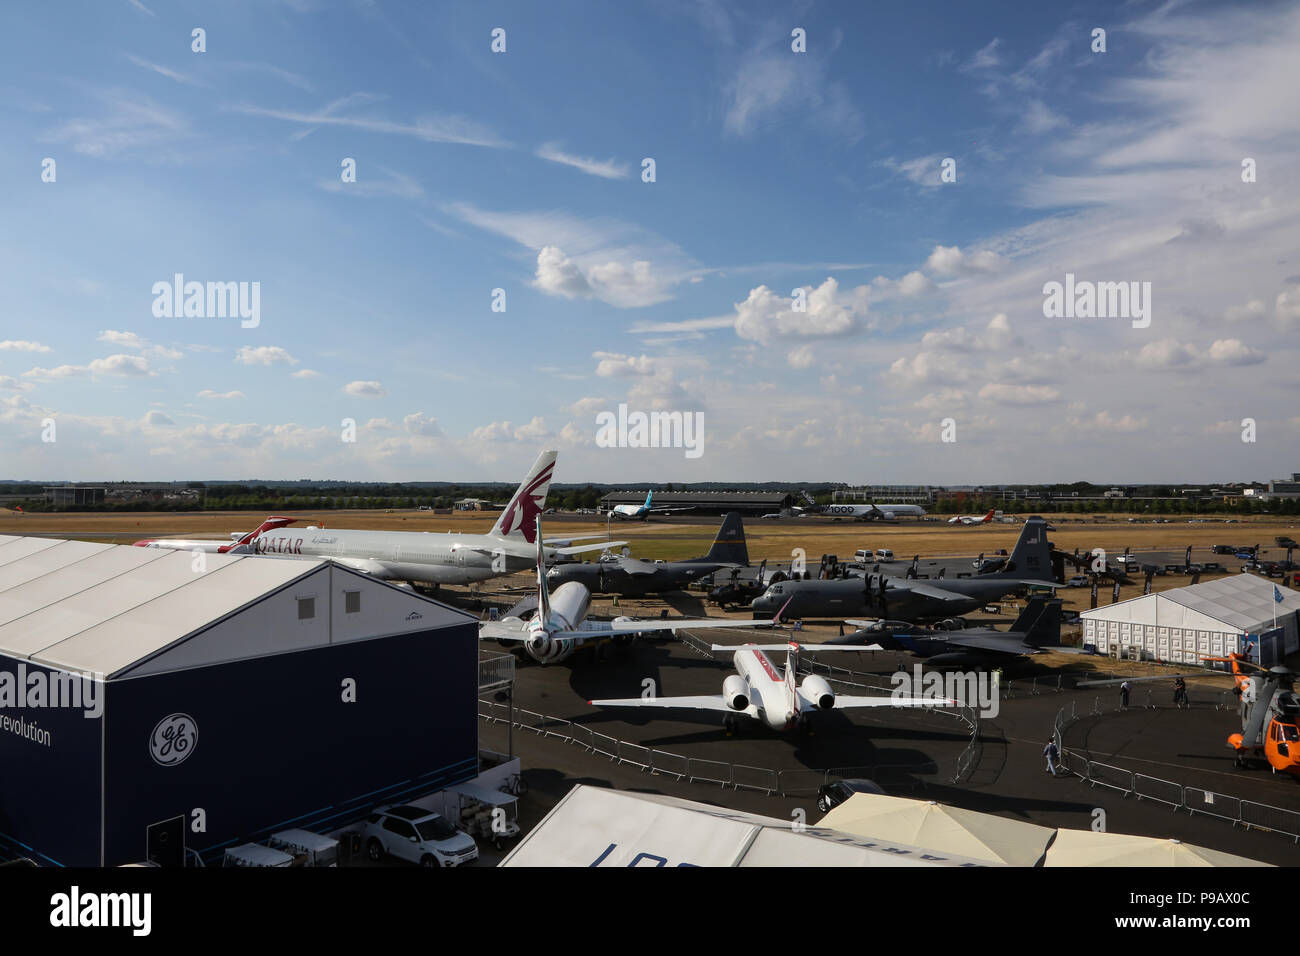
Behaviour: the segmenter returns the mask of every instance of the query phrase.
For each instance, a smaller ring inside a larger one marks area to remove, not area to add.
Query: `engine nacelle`
[[[639,632],[629,632],[617,636],[612,639],[613,643],[620,646],[627,646],[643,635]],[[633,622],[635,619],[628,616],[620,616],[613,619],[613,623],[620,624]]]
[[[732,674],[724,680],[722,695],[728,706],[737,711],[743,711],[749,707],[749,689],[747,683],[741,676]]]
[[[819,709],[826,710],[833,709],[835,702],[835,695],[828,683],[825,679],[817,675],[810,675],[805,677],[800,686],[800,691],[804,697],[814,702]]]

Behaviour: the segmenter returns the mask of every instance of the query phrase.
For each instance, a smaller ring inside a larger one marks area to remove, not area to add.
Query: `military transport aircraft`
[[[649,561],[619,556],[603,556],[598,562],[560,565],[551,568],[547,575],[548,584],[553,587],[571,581],[579,582],[593,593],[612,593],[624,596],[633,596],[679,590],[692,582],[725,568],[741,568],[749,565],[743,522],[739,513],[731,512],[723,520],[711,548],[705,556],[675,562]]]
[[[782,608],[784,618],[837,619],[864,616],[905,620],[941,619],[970,612],[1026,585],[1055,584],[1050,547],[1046,534],[1050,527],[1041,516],[1032,516],[1025,522],[1015,547],[1001,571],[966,578],[926,581],[873,574],[830,580],[789,580],[775,583],[750,604],[756,619],[771,617]]]

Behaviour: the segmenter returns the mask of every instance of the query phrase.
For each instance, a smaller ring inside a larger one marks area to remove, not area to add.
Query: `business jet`
[[[776,622],[756,624],[753,620],[679,619],[638,620],[622,616],[609,622],[587,621],[592,595],[585,585],[576,581],[566,581],[551,591],[548,585],[546,565],[541,533],[541,517],[537,516],[534,537],[537,543],[535,564],[537,578],[536,613],[526,621],[516,616],[508,616],[499,621],[480,623],[479,638],[519,643],[532,658],[542,664],[556,663],[567,658],[584,645],[612,639],[628,640],[645,633],[691,629],[773,626]]]
[[[967,516],[959,515],[949,519],[947,523],[951,525],[978,525],[992,522],[1000,513],[991,508],[984,516]]]
[[[724,728],[729,735],[737,729],[742,715],[758,720],[774,731],[785,732],[793,728],[802,733],[808,731],[812,713],[829,710],[872,707],[933,706],[952,704],[949,700],[936,698],[879,696],[837,696],[825,678],[811,673],[798,682],[797,671],[799,654],[830,650],[875,650],[874,646],[837,645],[833,646],[810,645],[804,646],[792,642],[787,644],[712,645],[712,650],[733,653],[736,672],[724,679],[720,696],[690,696],[591,700],[590,705],[605,707],[654,707],[715,711],[724,713]],[[783,650],[787,653],[784,669],[779,673],[767,653]]]
[[[326,558],[379,579],[431,585],[472,583],[529,569],[533,562],[533,544],[542,548],[548,563],[576,554],[622,545],[627,542],[608,542],[601,534],[543,541],[537,538],[534,518],[542,513],[558,452],[543,450],[488,534],[468,534],[344,529],[332,530],[311,526],[301,530],[284,527],[298,519],[271,517],[257,530],[214,548],[217,553],[267,555],[301,558]],[[189,550],[194,542],[174,538],[170,544]],[[584,538],[602,538],[599,543],[578,546],[571,543]],[[137,542],[137,546],[165,546],[161,539]]]

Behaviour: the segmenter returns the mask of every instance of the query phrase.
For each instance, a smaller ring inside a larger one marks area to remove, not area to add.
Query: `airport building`
[[[1300,592],[1279,586],[1263,576],[1243,573],[1180,588],[1157,592],[1081,613],[1083,643],[1096,645],[1098,652],[1165,661],[1200,664],[1203,657],[1219,657],[1244,652],[1247,643],[1258,642],[1252,657],[1265,668],[1280,664],[1284,657],[1300,648]],[[1275,590],[1282,595],[1282,602],[1275,601]]]
[[[228,848],[290,827],[327,832],[361,819],[378,803],[402,802],[470,779],[478,773],[477,722],[478,659],[477,620],[455,609],[324,560],[206,554],[41,538],[0,536],[0,824],[0,858],[28,857],[43,865],[109,866],[146,860],[164,837],[214,863]]]

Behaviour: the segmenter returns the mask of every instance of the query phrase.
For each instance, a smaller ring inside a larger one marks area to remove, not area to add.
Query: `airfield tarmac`
[[[876,766],[880,782],[890,794],[933,800],[1054,827],[1091,828],[1096,808],[1105,810],[1108,831],[1168,837],[1280,865],[1294,865],[1300,856],[1290,837],[1234,827],[1227,822],[1089,785],[1070,775],[1053,778],[1045,772],[1042,750],[1059,708],[1073,705],[1086,714],[1101,697],[1104,716],[1079,722],[1067,732],[1067,746],[1090,750],[1091,757],[1156,777],[1285,808],[1300,810],[1300,782],[1261,771],[1235,771],[1224,740],[1238,726],[1235,711],[1214,709],[1220,685],[1231,687],[1228,677],[1210,678],[1192,684],[1192,710],[1173,711],[1169,682],[1140,685],[1135,704],[1150,685],[1155,706],[1118,711],[1118,692],[1111,688],[1029,694],[1025,685],[1013,685],[1013,698],[1001,701],[998,716],[981,720],[981,754],[968,777],[955,785],[956,759],[968,743],[964,726],[949,717],[880,710],[824,713],[810,736],[779,735],[751,722],[735,736],[726,736],[715,715],[696,716],[678,711],[643,712],[593,708],[585,701],[594,696],[638,696],[643,678],[655,679],[659,694],[717,694],[729,668],[677,642],[639,642],[598,662],[584,651],[561,665],[521,665],[517,673],[515,707],[572,720],[620,740],[679,754],[781,771]],[[665,794],[787,819],[802,808],[810,825],[820,819],[813,796],[788,797],[653,774],[586,751],[582,747],[515,727],[513,741],[531,791],[520,802],[521,824],[531,827],[577,782]],[[503,752],[507,745],[506,724],[480,721],[481,744]],[[896,668],[896,654],[851,667],[886,674]]]

